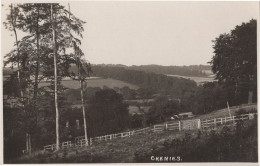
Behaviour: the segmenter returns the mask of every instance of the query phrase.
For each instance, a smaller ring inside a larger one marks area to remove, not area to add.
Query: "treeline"
[[[227,107],[227,101],[229,104],[229,106],[234,106],[248,103],[248,87],[243,87],[245,88],[240,89],[240,91],[235,93],[236,87],[234,86],[226,86],[222,85],[217,82],[209,82],[211,83],[206,83],[202,86],[198,87],[196,91],[188,97],[184,99],[183,100],[183,101],[194,114],[203,114],[208,113],[214,110],[225,108]],[[253,90],[254,93],[252,97],[252,101],[253,103],[257,102],[257,90],[255,87]]]
[[[147,73],[143,71],[132,70],[120,67],[104,66],[95,65],[93,66],[92,67],[93,75],[96,76],[106,78],[111,78],[123,81],[137,85],[141,87],[149,88],[150,89],[158,93],[166,94],[176,96],[181,96],[192,91],[196,88],[196,83],[193,81],[181,78],[169,77],[166,76],[162,74],[148,73]],[[76,69],[72,65],[71,70],[73,71]]]
[[[209,65],[199,65],[181,66],[171,66],[153,65],[141,65],[139,66],[135,65],[129,66],[118,64],[98,64],[92,66],[101,66],[106,67],[104,66],[115,67],[121,67],[127,69],[142,71],[144,71],[150,73],[175,75],[188,76],[194,76],[203,77],[207,77],[207,74],[203,71],[206,70],[211,70],[211,66]],[[3,73],[3,75],[7,75],[12,73],[13,71],[12,69],[8,68],[4,68]]]
[[[171,66],[153,65],[141,65],[139,66],[135,65],[129,66],[118,64],[99,64],[96,66],[101,66],[106,67],[104,66],[115,67],[121,67],[127,69],[142,71],[149,73],[163,74],[168,75],[166,74],[173,75],[191,76],[206,77],[207,77],[206,73],[202,70],[211,70],[211,66],[207,65],[199,65],[181,66]]]
[[[196,65],[190,66],[169,66],[151,65],[143,65],[139,66],[131,66],[127,68],[140,71],[151,72],[158,74],[178,75],[185,76],[192,76],[205,77],[207,76],[203,70],[211,70],[210,66],[198,65],[197,67]]]

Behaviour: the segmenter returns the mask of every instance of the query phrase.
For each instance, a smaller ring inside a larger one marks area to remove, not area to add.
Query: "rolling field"
[[[194,80],[197,84],[198,86],[203,84],[205,82],[213,82],[214,81],[214,77],[210,76],[212,77],[190,77],[186,76],[174,75],[166,75],[170,77],[175,77],[187,79]]]
[[[135,90],[139,88],[138,86],[121,81],[113,79],[107,78],[108,79],[100,78],[94,78],[92,79],[88,79],[87,82],[87,87],[97,87],[104,88],[102,87],[106,86],[110,88],[113,88],[118,87],[116,88],[121,88],[125,86],[127,86],[131,89],[135,89]],[[63,86],[68,87],[66,88],[76,89],[80,88],[80,85],[78,81],[74,80],[63,80],[62,82]],[[44,86],[49,85],[49,82],[42,82],[38,85],[41,87]]]
[[[26,155],[21,157],[16,160],[12,161],[12,163],[78,163],[112,163],[119,162],[121,163],[138,162],[136,159],[137,154],[142,157],[142,155],[147,153],[151,154],[157,151],[161,153],[170,145],[169,142],[176,141],[176,139],[180,139],[184,140],[188,134],[193,139],[197,138],[198,141],[202,144],[208,137],[212,129],[206,130],[202,130],[200,135],[197,130],[170,131],[158,132],[156,133],[152,132],[148,132],[144,134],[136,135],[132,135],[131,137],[127,137],[115,139],[105,142],[101,142],[85,147],[75,149],[75,148],[70,149],[56,152],[53,153],[40,151],[31,155]],[[227,110],[222,109],[203,115],[195,117],[198,118],[208,118],[212,116],[216,117],[221,116],[228,115]],[[242,108],[248,110],[257,107],[256,103],[251,105],[243,105],[239,106],[231,107],[231,114],[234,114],[238,109]],[[221,126],[215,129],[215,133],[221,133],[223,126]],[[252,124],[252,121],[245,122],[245,126]],[[229,127],[231,132],[235,131],[235,127]],[[248,136],[247,140],[257,139],[252,137]],[[256,146],[254,143],[255,140],[249,146]],[[255,131],[250,131],[252,135]]]
[[[188,119],[199,119],[203,120],[207,119],[211,119],[223,117],[227,117],[229,116],[229,112],[227,108],[223,108],[223,109],[216,110],[205,114],[199,115],[195,115],[195,116],[191,118],[187,118]],[[230,107],[230,110],[231,116],[234,116],[237,111],[241,109],[248,111],[252,110],[253,109],[257,110],[257,103],[252,103],[254,104],[244,104],[236,106]],[[180,120],[172,120],[170,121],[174,121],[178,122]],[[186,118],[185,119],[180,119],[182,120],[186,120]],[[160,124],[164,124],[165,122],[164,123],[160,123]],[[170,122],[169,120],[168,122]]]
[[[223,108],[225,109],[222,109],[210,112],[210,113],[205,114],[196,116],[196,117],[193,118],[198,119],[207,119],[223,117],[229,116],[229,112],[227,108]],[[246,105],[242,104],[244,105],[230,107],[230,110],[231,116],[235,115],[235,111],[236,112],[241,109],[246,110],[248,111],[253,109],[257,110],[257,104],[244,104]]]

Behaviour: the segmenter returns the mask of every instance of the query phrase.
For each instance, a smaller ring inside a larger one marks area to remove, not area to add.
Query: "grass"
[[[200,115],[193,117],[196,119],[207,119],[223,117],[227,117],[229,116],[229,112],[227,108],[223,108],[225,109],[222,109],[214,111],[211,112],[206,114]],[[241,109],[247,110],[248,111],[253,109],[257,110],[257,104],[248,104],[250,105],[245,104],[247,105],[236,106],[230,107],[231,116],[234,116],[237,111]]]
[[[104,88],[102,87],[106,86],[110,88],[113,88],[118,87],[116,88],[121,88],[125,86],[129,87],[131,89],[135,89],[135,90],[139,88],[138,86],[128,83],[122,81],[109,78],[106,79],[102,78],[98,78],[96,79],[91,79],[87,80],[87,87],[97,87]],[[63,80],[62,82],[63,86],[68,87],[66,88],[76,89],[80,88],[80,85],[78,81],[74,80]],[[51,84],[48,82],[41,82],[39,85],[40,87],[45,86]]]
[[[194,119],[200,119],[202,120],[211,119],[223,117],[227,117],[229,116],[229,112],[227,108],[223,108],[225,109],[216,110],[205,114],[199,115],[195,115],[194,117],[185,119],[181,119],[181,120]],[[257,110],[257,104],[255,103],[253,104],[245,104],[237,106],[230,107],[231,116],[234,116],[236,112],[240,110],[241,109],[245,110],[246,111],[253,110],[253,109]],[[172,120],[177,122],[180,120]],[[159,124],[164,124],[165,122],[161,123]]]
[[[213,82],[214,81],[214,77],[195,77],[187,76],[173,75],[166,75],[170,77],[175,77],[187,79],[194,80],[197,84],[198,86],[203,84],[205,82]]]
[[[121,162],[125,163],[134,162],[135,152],[139,150],[145,150],[149,151],[151,148],[155,148],[162,145],[165,140],[183,137],[185,133],[183,132],[164,132],[160,133],[148,133],[144,135],[135,135],[128,138],[121,138],[106,142],[99,143],[85,148],[75,149],[71,149],[67,151],[65,155],[66,159],[64,159],[64,150],[56,153],[45,152],[47,153],[39,153],[36,155],[29,156],[27,157],[23,157],[18,160],[11,162],[14,163],[59,163],[63,162],[70,163],[87,163],[92,162],[97,163],[101,162],[110,163],[117,162]],[[149,139],[149,141],[146,140]]]
[[[106,142],[97,143],[88,147],[77,149],[70,149],[66,151],[60,151],[55,153],[45,152],[37,152],[32,155],[28,156],[23,156],[20,158],[12,161],[9,163],[102,163],[110,163],[119,162],[126,163],[135,162],[136,153],[140,154],[153,151],[156,149],[160,149],[164,146],[165,142],[168,142],[174,139],[180,139],[184,138],[186,134],[190,134],[192,138],[193,137],[198,137],[198,131],[194,130],[190,131],[168,131],[157,133],[150,132],[146,134],[142,135],[134,135],[130,137],[120,138],[116,139]],[[228,116],[228,113],[226,109],[223,109],[206,114],[198,116],[193,118],[199,118],[204,119],[214,117],[219,117]],[[257,107],[256,103],[251,105],[242,105],[244,106],[230,107],[232,115],[237,111],[242,108],[245,110],[250,110]],[[202,130],[207,135],[211,130]],[[220,132],[222,127],[219,127],[216,132]],[[232,131],[235,127],[231,127]],[[258,146],[256,145],[250,145],[253,146]]]
[[[140,135],[134,135],[130,137],[121,138],[113,140],[107,142],[97,143],[90,146],[77,149],[70,149],[57,152],[53,153],[49,152],[35,154],[30,156],[23,157],[11,163],[124,163],[141,162],[140,157],[145,159],[145,161],[150,160],[150,155],[156,152],[156,154],[165,153],[165,150],[172,151],[167,147],[175,140],[185,140],[188,135],[192,139],[196,139],[200,142],[200,146],[204,146],[203,141],[208,139],[208,136],[211,134],[212,130],[204,130],[200,131],[194,130],[189,131],[180,131],[182,132],[174,131],[165,131],[160,133],[156,133],[150,132],[146,134]],[[222,131],[223,125],[215,130],[216,133],[220,133]],[[250,147],[256,147],[255,141],[251,141]],[[234,132],[236,128],[230,125],[230,131]],[[191,145],[187,147],[194,151],[194,149]],[[169,156],[174,155],[169,152]],[[249,131],[253,133],[257,131]],[[253,123],[248,121],[247,123]]]

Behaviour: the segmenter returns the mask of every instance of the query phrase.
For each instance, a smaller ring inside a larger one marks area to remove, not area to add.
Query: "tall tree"
[[[87,130],[86,113],[86,109],[85,105],[86,105],[84,98],[84,90],[85,86],[83,86],[83,84],[87,85],[86,78],[86,77],[90,76],[91,68],[90,63],[85,62],[83,58],[84,54],[78,45],[82,44],[78,41],[80,40],[75,40],[71,34],[70,37],[70,44],[74,45],[73,46],[74,52],[74,58],[75,62],[74,63],[76,64],[78,72],[77,73],[77,77],[80,84],[81,103],[82,111],[83,115],[84,129],[85,142],[88,147],[88,137]],[[78,20],[76,23],[77,27],[80,27],[78,31],[79,35],[84,30],[83,27],[83,23],[85,23],[85,22]],[[68,4],[69,12],[69,20],[71,15],[70,10],[70,4]],[[75,73],[72,72],[72,76],[74,80],[75,78]]]
[[[88,144],[88,137],[87,130],[86,113],[86,109],[85,105],[86,105],[84,98],[84,92],[85,86],[83,86],[84,83],[87,84],[86,79],[86,78],[90,76],[91,68],[90,63],[86,62],[82,57],[84,55],[80,48],[77,46],[75,42],[74,41],[74,45],[75,57],[76,63],[78,70],[77,77],[78,75],[78,80],[80,84],[81,101],[81,105],[83,114],[84,130],[85,142],[87,146]]]
[[[62,77],[69,76],[69,70],[70,64],[74,62],[72,54],[66,54],[66,49],[71,47],[71,40],[81,43],[77,36],[82,36],[81,32],[83,31],[82,21],[69,12],[62,6],[58,4],[36,3],[31,3],[27,4],[18,4],[15,10],[11,10],[11,14],[7,17],[7,28],[14,32],[17,40],[17,34],[16,29],[17,29],[26,33],[21,41],[16,40],[15,49],[10,52],[7,56],[8,58],[6,64],[10,63],[13,65],[18,66],[18,86],[22,94],[19,95],[23,101],[25,91],[27,95],[26,113],[26,114],[31,115],[29,121],[36,118],[36,124],[26,126],[37,126],[37,114],[40,103],[37,102],[38,96],[44,94],[44,91],[54,91],[54,100],[56,101],[55,108],[57,114],[56,118],[57,140],[59,140],[59,119],[58,98],[58,94],[62,87],[60,84]],[[43,88],[38,88],[39,82],[43,80],[43,78],[47,78],[47,80],[51,80],[51,85]],[[33,85],[31,98],[29,95],[31,91],[30,85]],[[32,107],[34,111],[29,111]],[[29,78],[33,77],[34,81]],[[30,142],[32,138],[28,138]],[[56,146],[60,146],[58,142]]]
[[[54,65],[54,71],[55,87],[55,102],[56,118],[56,150],[59,150],[59,143],[60,145],[59,138],[59,115],[58,100],[57,83],[58,82],[57,69],[57,53],[56,38],[56,34],[55,23],[53,13],[53,4],[51,4],[51,18],[52,32],[53,48]]]
[[[68,76],[70,75],[69,70],[70,64],[74,62],[73,57],[74,59],[73,55],[69,54],[66,53],[66,49],[71,47],[71,41],[75,42],[75,43],[79,44],[82,42],[75,36],[79,36],[82,37],[83,25],[84,22],[77,18],[62,6],[58,4],[51,4],[51,17],[52,39],[53,45],[54,71],[55,100],[56,118],[56,142],[57,150],[59,149],[58,146],[59,140],[58,142],[59,136],[59,120],[58,97],[58,77]],[[77,48],[77,51],[79,51],[79,48]]]
[[[252,103],[253,91],[257,92],[256,91],[257,69],[257,62],[256,31],[256,20],[251,20],[250,22],[237,26],[228,34],[221,34],[214,42],[213,49],[214,47],[214,55],[211,62],[212,66],[212,70],[219,82],[223,84],[228,87],[235,86],[235,93],[239,92],[237,91],[243,92],[247,91],[248,95],[248,103]]]
[[[22,59],[23,60],[26,58],[20,56],[20,51],[18,37],[16,28],[20,26],[16,23],[18,23],[19,15],[21,13],[18,6],[13,6],[13,4],[11,4],[10,7],[10,15],[7,16],[7,22],[3,23],[6,25],[6,28],[13,31],[15,36],[15,41],[16,49],[10,52],[6,57],[8,58],[6,62],[5,61],[5,65],[10,63],[18,65],[17,66],[17,73],[18,85],[20,92],[20,96],[22,103],[23,111],[25,114],[24,89],[22,85],[22,80],[21,76],[22,68],[24,69],[25,68],[24,64],[21,68]],[[30,133],[29,135],[26,131],[26,151],[30,153],[31,153],[31,144]],[[24,71],[23,75],[25,73]]]

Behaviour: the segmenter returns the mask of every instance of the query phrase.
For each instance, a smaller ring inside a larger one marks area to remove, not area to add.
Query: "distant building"
[[[186,113],[181,113],[177,115],[181,118],[189,118],[194,117],[194,116],[192,112],[184,112]]]

